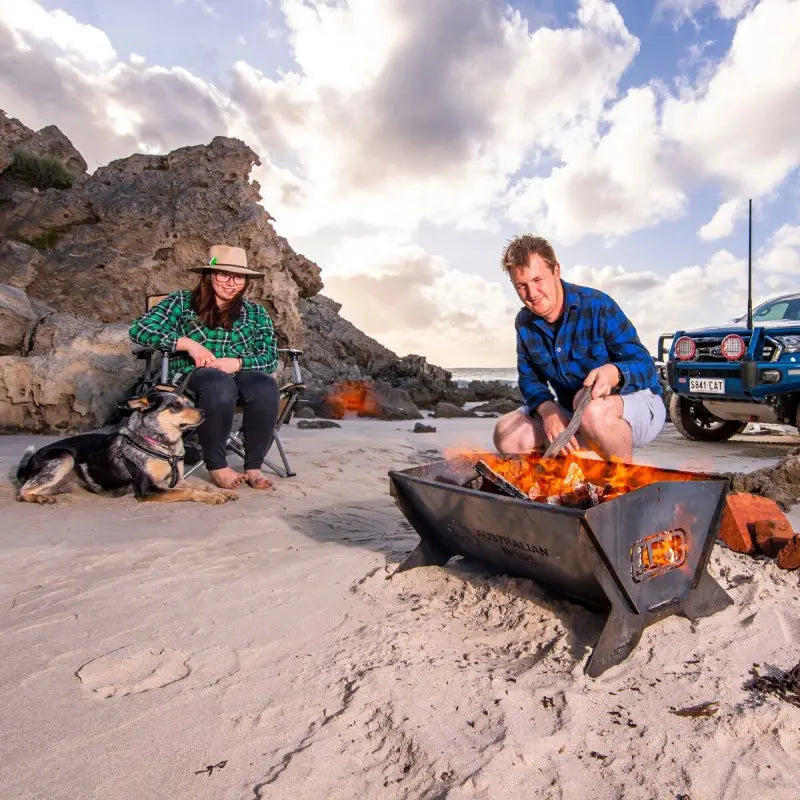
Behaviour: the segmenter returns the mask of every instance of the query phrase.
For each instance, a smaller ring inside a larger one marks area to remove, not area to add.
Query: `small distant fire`
[[[333,385],[328,391],[326,398],[326,404],[332,416],[339,419],[349,414],[354,414],[358,416],[381,416],[381,407],[374,387],[371,383],[364,381],[343,381]]]

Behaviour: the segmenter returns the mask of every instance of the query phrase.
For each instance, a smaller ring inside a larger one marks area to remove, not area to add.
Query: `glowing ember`
[[[648,550],[643,552],[643,566],[646,568],[654,568],[662,566],[670,566],[675,565],[683,560],[684,556],[684,545],[683,538],[673,533],[673,534],[659,541],[653,542]]]
[[[557,459],[542,460],[539,453],[529,453],[509,457],[496,454],[481,454],[482,458],[490,468],[533,500],[541,502],[553,502],[552,498],[567,497],[574,494],[597,493],[597,502],[604,502],[652,483],[663,481],[686,481],[686,474],[677,474],[651,467],[583,458],[569,454]]]
[[[681,527],[648,536],[635,543],[631,549],[632,571],[632,578],[637,582],[658,576],[671,569],[682,566],[686,562],[687,548],[687,534]]]
[[[380,416],[381,410],[373,385],[363,381],[344,381],[331,386],[326,396],[326,403],[333,417],[340,419],[349,413],[361,416]]]

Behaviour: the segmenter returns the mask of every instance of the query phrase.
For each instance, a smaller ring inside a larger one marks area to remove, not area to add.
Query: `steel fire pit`
[[[646,626],[673,613],[693,620],[712,614],[733,603],[730,597],[706,571],[728,487],[727,477],[669,470],[652,470],[654,482],[584,510],[550,505],[464,487],[479,477],[474,465],[485,456],[473,454],[400,471],[390,471],[390,491],[400,509],[420,536],[420,543],[397,571],[432,565],[444,566],[454,555],[472,556],[510,575],[529,578],[560,595],[609,615],[584,671],[593,678],[625,659],[637,644]]]

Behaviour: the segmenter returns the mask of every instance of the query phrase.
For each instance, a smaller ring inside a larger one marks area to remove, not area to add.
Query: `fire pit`
[[[420,543],[397,571],[432,565],[444,566],[453,555],[470,555],[514,576],[526,577],[573,601],[609,614],[585,670],[592,678],[624,660],[638,643],[644,627],[673,613],[695,620],[727,607],[733,601],[706,570],[728,487],[727,477],[644,467],[571,457],[541,464],[537,455],[502,456],[476,453],[390,473],[390,491],[400,509],[420,536]]]

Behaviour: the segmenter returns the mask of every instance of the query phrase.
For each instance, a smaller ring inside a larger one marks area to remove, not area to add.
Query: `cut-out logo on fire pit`
[[[636,541],[631,548],[631,560],[632,578],[636,583],[656,577],[681,566],[685,563],[687,550],[686,543],[686,531],[681,528],[677,528],[659,532]]]

